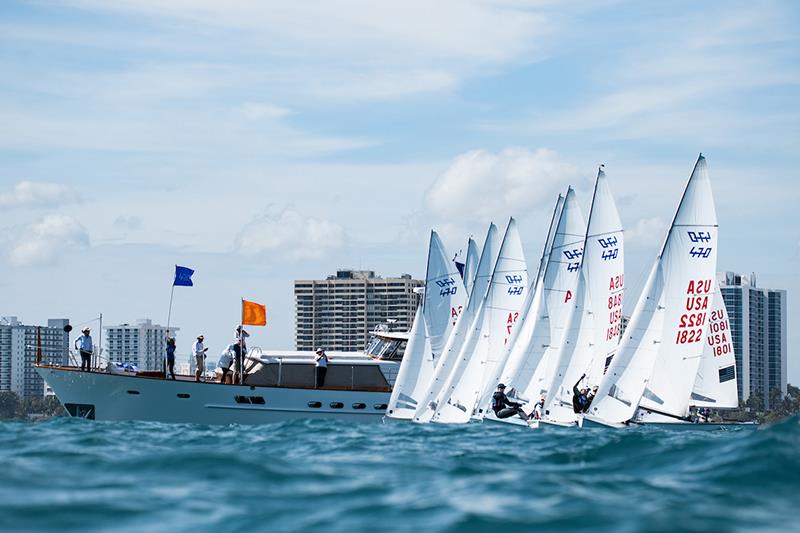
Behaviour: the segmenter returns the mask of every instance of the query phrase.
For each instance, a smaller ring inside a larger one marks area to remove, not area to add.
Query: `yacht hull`
[[[380,422],[385,413],[390,392],[249,386],[176,380],[169,380],[96,372],[85,372],[70,368],[40,366],[36,368],[71,416],[107,421],[141,420],[174,423],[221,424],[263,424],[303,418],[329,418],[360,422]]]

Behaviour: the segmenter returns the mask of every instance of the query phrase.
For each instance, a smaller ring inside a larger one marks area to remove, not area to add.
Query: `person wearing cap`
[[[90,335],[90,328],[87,327],[82,330],[82,335],[75,340],[75,348],[79,351],[81,358],[81,371],[91,371],[91,359],[93,352],[93,341]]]
[[[505,393],[505,385],[501,382],[492,396],[492,408],[497,418],[502,419],[509,418],[515,415],[518,415],[526,421],[528,417],[522,409],[520,404],[509,400]]]
[[[580,389],[577,388],[581,382],[585,378],[585,374],[583,374],[576,383],[573,388],[573,396],[572,400],[574,413],[580,413],[584,412],[588,409],[589,401],[587,396],[588,392],[588,388],[584,387]]]
[[[167,360],[167,371],[170,376],[172,380],[176,380],[174,370],[175,359],[176,342],[174,337],[169,337],[167,340],[166,350]],[[167,376],[165,372],[165,379]]]
[[[199,335],[196,341],[193,345],[192,350],[196,363],[196,369],[195,373],[196,381],[199,382],[205,370],[205,363],[206,353],[208,349],[203,346],[204,339],[204,335]]]
[[[322,348],[318,348],[316,351],[315,360],[315,379],[316,377],[315,386],[317,388],[323,388],[327,371],[328,361],[328,356]]]
[[[247,352],[246,339],[249,335],[240,325],[236,329],[235,335],[236,341],[234,347],[234,369],[232,379],[232,384],[238,384],[241,376],[243,382],[245,377],[240,375],[243,367],[244,358]]]

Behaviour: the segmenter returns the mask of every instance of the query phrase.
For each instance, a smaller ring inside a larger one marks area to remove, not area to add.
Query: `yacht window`
[[[376,410],[383,411],[384,411],[388,408],[387,404],[374,404],[373,408]]]
[[[352,403],[352,408],[357,410],[364,409],[366,408],[366,404],[362,403],[354,403],[353,405]]]
[[[343,408],[343,403],[341,402],[332,402],[328,405],[330,405],[330,407],[335,409],[339,409]]]
[[[185,399],[190,398],[190,395],[185,393],[178,393],[177,396],[179,398]]]
[[[135,390],[128,390],[127,393],[133,395],[139,395],[140,393],[139,391]]]
[[[308,402],[308,407],[313,408],[320,408],[322,405],[322,403],[318,401],[311,401],[313,402]]]

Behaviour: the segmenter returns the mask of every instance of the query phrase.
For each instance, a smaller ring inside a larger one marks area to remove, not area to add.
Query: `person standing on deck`
[[[175,359],[176,343],[175,338],[171,337],[167,339],[166,356],[167,354],[167,370],[172,380],[176,380],[174,370]],[[167,377],[165,374],[165,378]]]
[[[93,341],[90,335],[90,328],[87,327],[82,330],[82,335],[75,340],[75,348],[79,351],[81,359],[81,371],[90,371],[91,363],[91,359],[93,352]]]
[[[533,420],[542,420],[544,412],[545,396],[541,396],[539,400],[535,405],[530,417]]]
[[[203,343],[204,339],[204,335],[199,335],[196,341],[193,345],[192,351],[196,361],[196,369],[195,374],[196,380],[198,383],[205,370],[205,363],[206,353],[208,349],[204,347]]]
[[[322,348],[318,348],[316,351],[315,362],[316,367],[315,372],[316,379],[315,388],[323,388],[327,371],[328,361],[328,356]]]
[[[236,342],[234,346],[234,369],[232,383],[235,384],[239,383],[240,377],[242,377],[242,382],[244,381],[243,376],[241,376],[241,372],[244,367],[244,358],[247,352],[246,339],[250,335],[239,325],[236,330]]]

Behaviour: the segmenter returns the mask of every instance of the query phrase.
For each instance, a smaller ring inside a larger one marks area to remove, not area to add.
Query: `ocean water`
[[[299,421],[254,427],[95,422],[63,418],[36,423],[0,422],[0,531],[314,531],[337,532],[372,531],[735,531],[800,530],[800,417],[777,424],[753,430],[680,432],[649,428],[620,431],[555,429],[539,432],[487,423],[458,426],[395,424],[352,425],[334,421]]]

